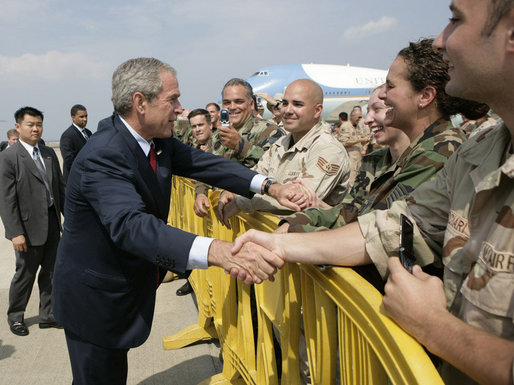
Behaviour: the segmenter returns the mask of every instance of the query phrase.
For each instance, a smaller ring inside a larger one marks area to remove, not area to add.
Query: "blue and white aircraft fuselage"
[[[337,114],[331,114],[336,110],[349,112],[354,105],[366,103],[372,90],[385,82],[387,71],[378,69],[345,65],[307,64],[298,64],[294,65],[280,65],[265,67],[257,71],[247,80],[252,86],[254,93],[266,92],[270,95],[283,94],[286,86],[295,80],[304,78],[313,80],[320,85],[323,91],[324,98],[322,118],[326,120],[337,120]]]

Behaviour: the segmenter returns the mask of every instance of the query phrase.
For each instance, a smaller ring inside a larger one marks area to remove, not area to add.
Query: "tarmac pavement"
[[[151,333],[148,339],[142,346],[130,350],[128,356],[128,377],[127,384],[154,385],[195,385],[207,378],[221,372],[222,368],[219,358],[219,347],[216,342],[200,343],[177,350],[164,351],[161,338],[175,333],[187,326],[197,322],[198,314],[193,295],[176,296],[175,291],[186,281],[179,280],[162,284],[157,292],[156,308]],[[25,321],[30,333],[26,336],[17,336],[10,331],[7,321],[8,295],[9,287],[15,268],[15,259],[11,241],[4,238],[4,228],[0,221],[0,315],[0,341],[0,385],[51,385],[72,384],[72,376],[63,329],[38,329],[38,319],[39,293],[36,281],[25,315]]]

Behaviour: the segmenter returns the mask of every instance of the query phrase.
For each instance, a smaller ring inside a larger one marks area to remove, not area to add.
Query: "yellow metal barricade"
[[[233,280],[221,269],[213,267],[193,272],[189,277],[198,300],[199,323],[187,327],[178,333],[163,339],[165,349],[179,348],[198,341],[218,337],[223,355],[223,372],[202,382],[201,384],[301,384],[300,373],[307,361],[312,384],[426,384],[444,384],[422,347],[383,313],[380,293],[350,268],[333,268],[323,271],[311,265],[286,264],[275,276],[275,281],[254,286],[256,305],[252,305],[252,286]],[[194,196],[194,185],[186,179],[174,177],[169,224],[201,235],[229,241],[251,228],[270,232],[276,228],[279,219],[269,214],[238,215],[231,219],[232,231],[219,224],[214,215],[218,192],[210,194],[211,208],[207,218],[196,217],[193,212]],[[281,362],[277,362],[274,335],[278,338],[282,357]],[[306,349],[306,354],[301,354],[302,346]]]

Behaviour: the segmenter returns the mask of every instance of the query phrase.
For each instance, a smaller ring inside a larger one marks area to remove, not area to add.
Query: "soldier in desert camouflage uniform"
[[[369,140],[363,138],[362,131],[358,124],[361,119],[362,121],[362,114],[355,110],[350,115],[350,121],[346,121],[342,123],[337,136],[336,137],[343,145],[347,151],[351,165],[351,170],[349,180],[349,185],[353,186],[356,177],[359,171],[361,165],[363,144]]]
[[[505,126],[485,133],[481,138],[471,139],[464,144],[456,156],[451,157],[434,181],[422,185],[405,201],[396,201],[388,211],[381,211],[360,217],[359,222],[366,244],[366,251],[382,276],[387,277],[387,259],[398,254],[400,214],[405,213],[415,224],[414,253],[420,266],[443,262],[445,291],[448,307],[455,315],[464,314],[463,320],[477,327],[487,325],[487,329],[497,335],[512,340],[514,336],[512,302],[514,298],[514,216],[512,212],[514,205],[514,155],[509,152],[511,137]],[[455,384],[469,383],[453,370],[445,366],[445,370]],[[469,241],[473,234],[473,242]]]
[[[372,134],[369,128],[365,123],[365,119],[363,119],[363,114],[361,105],[357,105],[352,108],[350,115],[354,112],[357,112],[358,120],[355,128],[358,136],[360,138],[361,152],[362,157],[373,150],[369,151],[368,152],[368,148],[372,148],[371,142],[375,143],[374,142]]]
[[[301,179],[308,183],[319,198],[328,204],[335,205],[341,202],[347,189],[350,166],[349,160],[343,146],[331,135],[330,127],[319,121],[299,140],[291,144],[292,135],[288,134],[277,141],[263,156],[254,170],[262,174],[285,184],[297,179]],[[237,200],[239,206],[244,212],[263,211],[273,212],[277,210],[284,211],[283,207],[277,204],[275,200],[270,200],[265,196],[256,195],[251,200],[241,197]]]
[[[453,19],[434,43],[452,65],[451,78],[446,87],[449,93],[471,97],[489,104],[504,119],[504,124],[466,141],[449,160],[435,178],[416,189],[406,201],[395,201],[389,210],[378,210],[360,217],[358,222],[334,230],[307,234],[271,234],[249,234],[238,242],[257,241],[270,249],[281,250],[285,261],[290,256],[310,262],[319,262],[318,255],[327,264],[356,265],[373,262],[383,277],[389,276],[383,301],[385,310],[397,323],[434,353],[445,360],[441,373],[446,384],[512,384],[514,377],[514,238],[513,234],[514,224],[514,118],[512,112],[514,97],[514,2],[510,0],[488,1],[456,0],[452,4]],[[419,265],[441,262],[444,266],[444,281],[426,274],[416,265],[410,275],[394,257],[398,252],[401,214],[406,214],[414,223],[414,254]],[[394,104],[388,93],[385,103]],[[485,51],[488,60],[480,60]]]
[[[284,118],[284,129],[289,133],[277,141],[264,154],[258,163],[253,169],[261,174],[285,184],[301,178],[306,182],[319,198],[330,204],[336,204],[341,201],[346,191],[350,166],[348,157],[344,148],[331,134],[329,126],[320,120],[323,100],[323,93],[320,87],[315,82],[305,79],[299,79],[288,85],[283,99],[282,113]],[[224,192],[221,198],[218,207],[224,206],[220,216],[224,222],[240,210],[247,212],[264,211],[283,214],[292,212],[272,199],[267,199],[265,195],[257,194],[251,199],[238,196],[233,201],[233,196],[227,197],[230,193]]]
[[[222,92],[222,107],[229,110],[230,118],[230,127],[218,127],[212,138],[212,146],[209,152],[236,161],[249,168],[255,166],[263,154],[270,146],[269,139],[277,133],[278,126],[269,121],[264,120],[254,115],[254,111],[251,85],[242,79],[235,78],[228,81],[225,85]],[[210,186],[198,183],[196,187],[196,199],[194,207],[195,213],[200,216],[207,215],[209,204],[207,196]]]

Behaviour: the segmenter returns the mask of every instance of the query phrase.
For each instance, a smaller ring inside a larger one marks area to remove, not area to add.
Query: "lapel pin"
[[[161,154],[162,152],[162,150],[160,149],[156,151],[156,154],[157,156]]]

